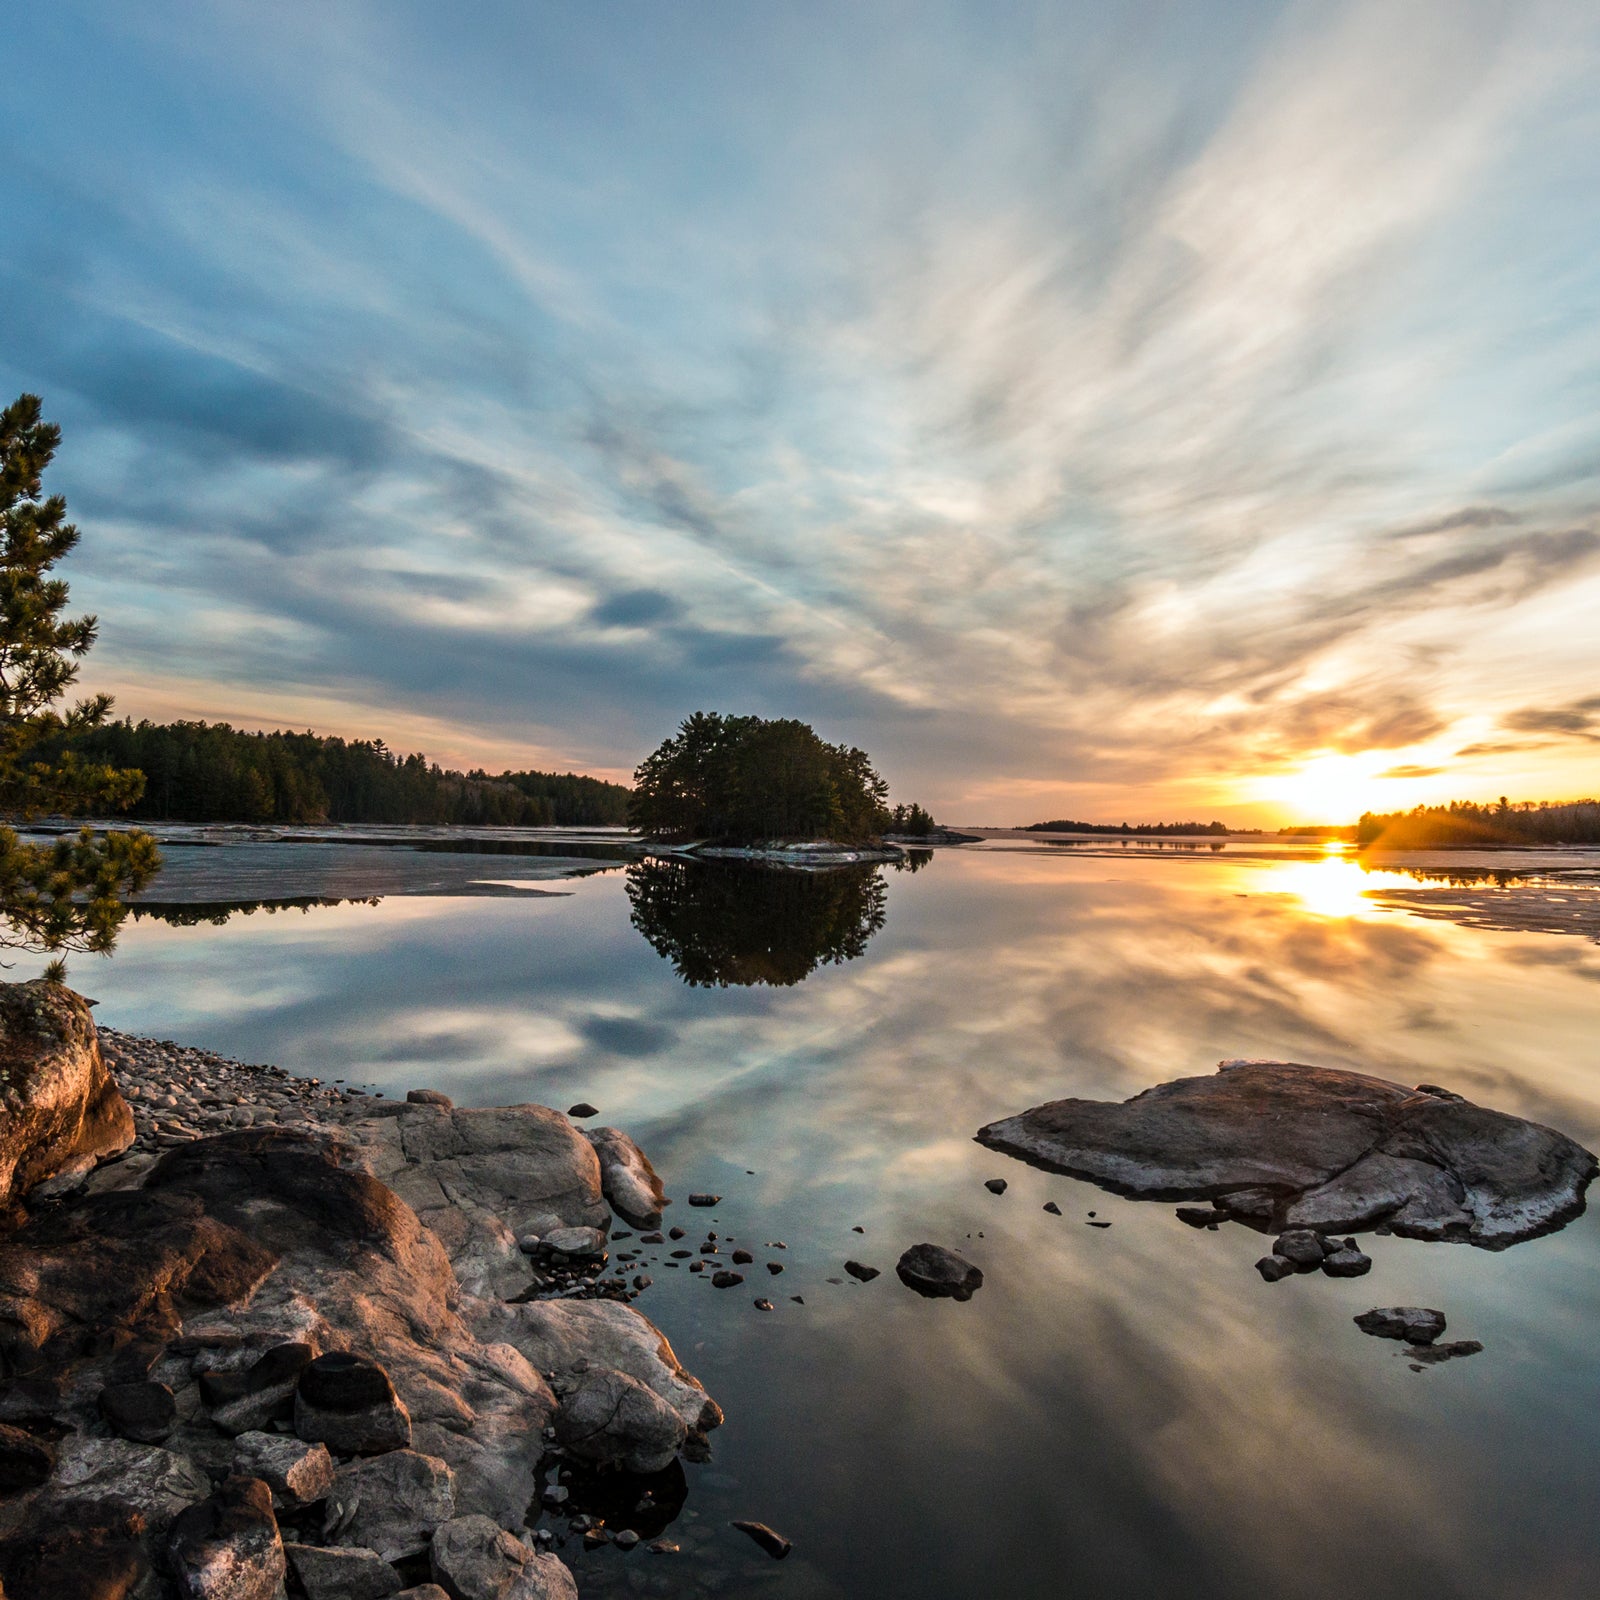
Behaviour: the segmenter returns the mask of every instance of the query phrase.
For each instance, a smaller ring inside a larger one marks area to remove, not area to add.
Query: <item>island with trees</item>
[[[628,809],[629,826],[660,845],[692,847],[700,854],[803,861],[893,859],[901,853],[884,839],[890,833],[926,838],[936,830],[932,817],[919,805],[889,807],[887,784],[861,748],[825,742],[808,724],[795,720],[695,712],[638,767]]]

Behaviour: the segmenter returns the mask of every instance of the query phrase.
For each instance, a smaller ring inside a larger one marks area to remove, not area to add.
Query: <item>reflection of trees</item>
[[[153,919],[173,926],[224,925],[233,917],[263,911],[270,915],[281,911],[298,910],[304,913],[316,908],[353,904],[375,906],[380,903],[380,897],[332,897],[305,896],[280,899],[200,902],[135,902],[129,908],[135,920]]]
[[[740,864],[648,859],[629,867],[627,888],[634,925],[687,983],[694,986],[767,985],[786,986],[801,982],[821,963],[841,963],[859,957],[885,920],[885,885],[875,865],[859,865],[811,871]]]

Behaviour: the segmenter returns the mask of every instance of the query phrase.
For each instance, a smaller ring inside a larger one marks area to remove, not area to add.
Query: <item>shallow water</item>
[[[796,1596],[1344,1597],[1589,1595],[1600,1581],[1592,1473],[1600,1438],[1600,1238],[1593,1211],[1560,1233],[1500,1253],[1371,1237],[1369,1277],[1261,1283],[1251,1267],[1264,1241],[1239,1227],[1197,1234],[1164,1205],[1132,1203],[981,1150],[971,1138],[981,1124],[1063,1094],[1118,1097],[1239,1055],[1285,1058],[1443,1085],[1600,1146],[1600,950],[1579,926],[1512,931],[1439,900],[1405,903],[1428,884],[1311,851],[1177,853],[998,846],[942,851],[919,872],[884,872],[855,895],[784,890],[766,936],[757,879],[718,878],[712,890],[593,860],[565,881],[499,857],[426,856],[449,881],[379,900],[235,915],[220,926],[131,921],[111,961],[76,960],[72,974],[110,1024],[395,1092],[431,1084],[468,1103],[591,1101],[644,1144],[680,1201],[668,1218],[752,1243],[758,1262],[735,1291],[660,1265],[640,1302],[728,1411],[710,1464],[690,1467],[675,1557],[566,1548],[584,1592]],[[1485,1353],[1417,1374],[1395,1344],[1361,1335],[1353,1314],[1395,1302],[1436,1306]],[[899,1252],[922,1239],[961,1248],[987,1275],[971,1303],[919,1300],[893,1278]],[[791,1558],[775,1564],[726,1525],[732,1516],[766,1520],[796,1541]],[[1477,882],[1471,897],[1528,894],[1574,903],[1543,862],[1519,883]],[[364,892],[356,862],[315,856],[349,895]],[[689,1212],[681,1197],[698,1188],[725,1196],[715,1213]],[[885,1270],[863,1286],[840,1270],[850,1256]],[[511,899],[485,894],[488,883],[548,891]],[[348,845],[263,845],[300,854]]]

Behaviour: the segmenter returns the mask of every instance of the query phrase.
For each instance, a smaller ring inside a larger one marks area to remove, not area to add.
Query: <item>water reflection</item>
[[[627,891],[633,924],[689,986],[797,985],[822,964],[840,964],[860,957],[885,920],[886,885],[876,866],[837,867],[819,871],[651,858],[627,868]]]
[[[795,954],[804,983],[684,984],[679,958],[749,976],[779,943],[769,907],[739,938],[665,921],[647,941],[623,874],[562,881],[560,899],[394,898],[213,927],[129,926],[116,960],[82,970],[106,1022],[328,1077],[445,1089],[464,1105],[589,1100],[646,1146],[687,1222],[754,1245],[762,1281],[729,1293],[660,1262],[640,1305],[728,1411],[711,1464],[686,1466],[687,1499],[660,1492],[680,1558],[565,1546],[586,1600],[613,1594],[764,1594],[771,1600],[1149,1595],[1152,1600],[1346,1600],[1358,1559],[1363,1600],[1517,1600],[1593,1593],[1600,1529],[1587,1507],[1600,1434],[1600,1210],[1553,1236],[1499,1256],[1389,1239],[1365,1279],[1255,1281],[1261,1239],[1241,1229],[1193,1233],[1173,1213],[1006,1161],[972,1143],[971,1130],[1024,1106],[1070,1095],[1116,1099],[1235,1055],[1298,1060],[1445,1086],[1597,1145],[1600,1089],[1594,1070],[1600,951],[1583,940],[1469,927],[1350,897],[1340,861],[1310,881],[1281,874],[1319,861],[955,849],[916,874],[850,869],[874,904],[844,960]],[[1388,1303],[1437,1306],[1487,1353],[1421,1377],[1353,1325],[1354,1313]],[[966,1305],[921,1300],[893,1278],[899,1250],[924,1239],[958,1249],[985,1272],[985,1287]],[[797,1541],[792,1558],[771,1564],[726,1524],[734,1516],[766,1520]],[[771,873],[717,864],[693,868],[698,883],[744,884],[753,907]],[[681,1196],[698,1188],[725,1196],[715,1213],[688,1212]],[[850,1256],[885,1270],[868,1285],[841,1272]],[[765,1241],[778,1239],[785,1271],[767,1287]]]

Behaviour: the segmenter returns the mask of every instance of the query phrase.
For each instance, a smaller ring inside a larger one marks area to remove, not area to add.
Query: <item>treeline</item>
[[[1503,795],[1495,805],[1460,801],[1438,806],[1419,806],[1408,812],[1363,814],[1356,828],[1359,846],[1389,849],[1443,849],[1503,845],[1571,845],[1600,843],[1600,802],[1593,800],[1560,803],[1538,802],[1509,803]]]
[[[1068,820],[1055,820],[1030,825],[1023,831],[1057,832],[1072,832],[1103,835],[1173,836],[1212,836],[1250,830],[1230,829],[1220,821],[1143,824],[1133,825],[1125,822],[1119,825],[1099,824]]]
[[[143,796],[122,814],[137,821],[428,824],[519,826],[597,826],[625,824],[629,792],[626,787],[571,773],[448,771],[419,754],[399,755],[380,740],[353,740],[292,732],[245,732],[224,723],[187,722],[163,724],[128,719],[73,736],[67,749],[83,760],[139,770],[146,776]]]

